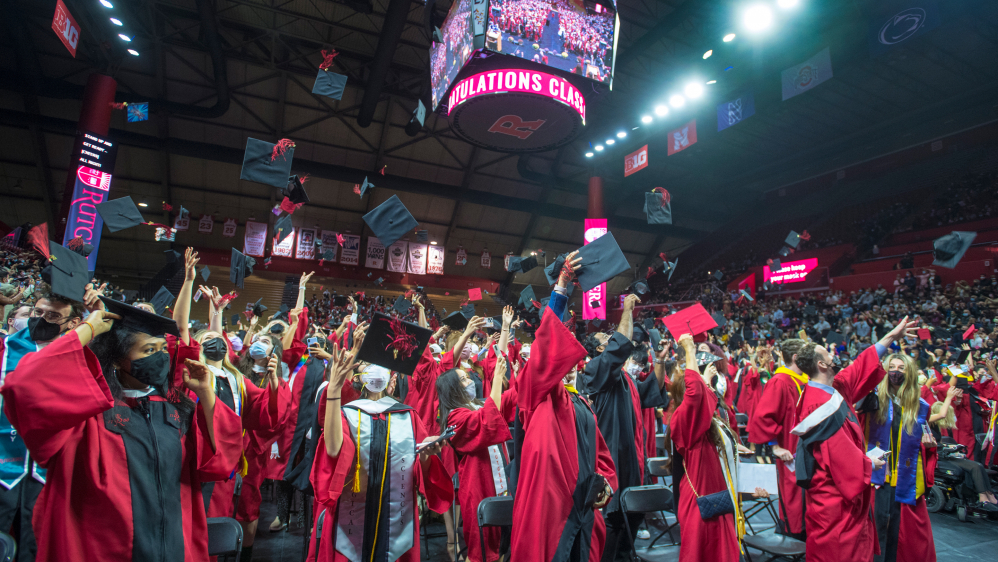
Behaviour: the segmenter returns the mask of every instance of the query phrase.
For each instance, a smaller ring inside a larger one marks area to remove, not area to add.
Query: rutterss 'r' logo
[[[489,129],[490,133],[500,133],[517,137],[523,141],[540,128],[547,120],[524,121],[519,116],[513,115],[507,115],[499,118]]]

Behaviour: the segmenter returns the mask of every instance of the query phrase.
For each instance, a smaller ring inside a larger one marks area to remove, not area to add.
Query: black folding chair
[[[6,533],[0,532],[0,562],[13,562],[16,560],[17,546],[15,539],[10,535]]]
[[[484,555],[486,551],[484,538],[483,527],[512,527],[513,521],[513,498],[509,496],[488,497],[481,501],[478,508],[477,517],[480,539],[481,551]],[[501,551],[498,555],[502,556],[506,553]]]
[[[628,536],[634,536],[630,528],[628,514],[633,513],[643,514],[668,511],[672,506],[673,498],[672,491],[662,485],[651,485],[626,488],[620,495],[620,505],[624,516],[625,526]],[[652,548],[652,544],[638,552],[634,541],[632,541],[631,548],[632,559],[638,561],[659,562],[661,557],[649,557],[649,552]]]
[[[239,522],[232,518],[207,518],[208,542],[208,555],[213,556],[219,556],[221,560],[226,560],[231,555],[235,561],[239,561],[243,542],[243,530]]]
[[[754,535],[777,527],[778,515],[775,508],[775,500],[773,495],[767,498],[756,498],[751,495],[742,493],[740,496],[742,502],[744,515],[748,532]],[[761,527],[757,531],[753,526],[751,521],[754,516],[767,511],[774,525]]]
[[[665,451],[665,433],[657,433],[655,437],[656,439],[656,449],[658,450]]]
[[[659,457],[654,457],[646,459],[646,468],[648,473],[652,476],[664,479],[671,476],[671,470],[668,465],[669,457],[666,451],[665,456]],[[678,520],[670,525],[664,511],[660,511],[659,515],[661,519],[666,525],[666,529],[653,539],[649,545],[650,549],[660,539],[668,533],[672,545],[678,544],[671,531],[678,526]],[[672,511],[671,509],[666,511]]]
[[[749,551],[750,547],[770,556],[769,560],[784,559],[796,562],[804,560],[805,554],[805,543],[796,539],[782,535],[774,534],[767,534],[763,535],[747,535],[742,538],[746,556],[750,562],[754,561]]]

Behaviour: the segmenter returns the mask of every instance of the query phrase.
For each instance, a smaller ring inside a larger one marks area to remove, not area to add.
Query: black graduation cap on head
[[[230,281],[240,288],[244,288],[244,278],[253,274],[253,267],[256,263],[255,259],[245,255],[234,248],[232,249],[230,264]]]
[[[72,300],[83,302],[86,286],[90,281],[87,259],[75,252],[55,242],[49,241],[49,252],[50,256],[49,265],[44,268],[42,272],[43,280],[50,284],[52,292]]]
[[[432,336],[432,330],[376,312],[373,317],[363,343],[357,357],[358,361],[364,361],[411,376]]]
[[[179,332],[175,321],[171,318],[152,313],[144,309],[134,307],[107,297],[101,296],[100,298],[108,311],[121,316],[121,320],[115,320],[113,329],[123,326],[136,331],[159,337],[168,334],[179,336]]]
[[[632,328],[632,341],[640,343],[642,342],[646,342],[649,340],[649,336],[643,325],[639,324],[634,324]]]
[[[662,340],[661,332],[657,329],[652,328],[647,330],[648,332],[650,341],[654,349],[657,349],[660,341]]]
[[[251,309],[254,316],[262,317],[264,312],[269,308],[262,304],[262,298],[260,298],[252,305]]]
[[[933,252],[934,260],[932,264],[952,269],[956,266],[972,243],[977,236],[977,232],[961,231],[954,231],[933,241]]]
[[[96,205],[96,209],[111,233],[136,226],[145,222],[137,207],[129,195],[128,196],[104,202]]]
[[[827,342],[833,344],[838,345],[846,341],[843,335],[835,331],[829,331],[825,337]]]
[[[209,280],[210,272],[208,266],[204,266],[202,270],[201,271],[201,276],[203,280],[203,281],[207,282],[208,278]]]
[[[276,144],[252,138],[247,138],[240,178],[246,180],[264,184],[283,189],[287,186],[293,159],[294,145],[287,139],[282,139],[280,143]]]
[[[347,76],[327,70],[319,69],[312,91],[313,94],[321,95],[336,100],[341,100],[347,81]]]
[[[536,299],[535,293],[531,285],[527,285],[521,292],[518,302],[518,305],[524,306],[528,311],[533,309],[533,303]]]
[[[801,239],[799,234],[792,230],[791,230],[786,239],[785,240],[785,244],[790,247],[796,249],[799,244]]]
[[[646,215],[647,224],[663,224],[672,225],[671,204],[670,197],[664,192],[653,191],[645,193],[644,211]]]
[[[469,320],[475,316],[475,308],[473,304],[469,303],[468,304],[461,306],[460,313],[465,316]]]
[[[293,175],[288,180],[287,187],[285,191],[285,195],[292,203],[299,204],[309,203],[309,198],[304,187],[302,179],[297,175]]]
[[[783,247],[778,251],[778,255],[781,257],[785,257],[789,256],[791,251],[790,248],[784,247]]]
[[[511,257],[509,263],[509,272],[518,272],[527,273],[538,265],[537,260],[535,256],[528,256],[526,257]]]
[[[409,212],[396,195],[392,195],[389,199],[365,215],[363,219],[386,248],[393,244],[409,232],[417,227],[418,223]]]
[[[587,291],[621,273],[630,269],[630,265],[614,238],[612,233],[608,232],[601,237],[579,249],[579,255],[582,259],[580,268],[577,272],[577,277],[582,290]]]
[[[543,269],[549,285],[553,285],[557,283],[559,279],[561,271],[565,263],[568,254],[560,254],[555,259],[555,260]]]
[[[418,242],[428,242],[428,231],[426,230],[420,230],[416,232],[417,243]]]
[[[165,286],[161,286],[150,302],[158,315],[162,315],[165,310],[173,303],[175,297]]]
[[[442,323],[454,330],[458,331],[462,331],[468,326],[468,319],[460,311],[452,313],[443,319]]]
[[[374,183],[370,183],[367,176],[365,176],[359,188],[359,194],[362,198],[367,192],[367,191],[375,187]]]
[[[293,227],[292,220],[290,215],[284,215],[278,219],[275,228],[275,245],[279,245],[289,236],[293,234]]]
[[[405,316],[404,315],[408,313],[411,307],[411,302],[403,296],[399,296],[396,300],[392,308],[401,315]]]
[[[426,110],[425,106],[422,101],[423,100],[418,100],[418,104],[413,113],[411,120],[419,123],[420,127],[424,125]]]

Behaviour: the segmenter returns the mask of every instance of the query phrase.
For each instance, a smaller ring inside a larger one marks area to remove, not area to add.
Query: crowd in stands
[[[995,202],[998,195],[998,171],[969,175],[959,180],[954,180],[942,190],[936,193],[931,208],[921,215],[914,218],[907,230],[915,230],[953,224],[992,217],[998,212],[998,206]]]

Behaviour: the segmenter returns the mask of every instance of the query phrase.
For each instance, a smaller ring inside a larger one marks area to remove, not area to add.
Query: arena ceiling
[[[280,196],[272,189],[238,179],[247,136],[273,141],[286,136],[297,143],[294,172],[310,174],[310,203],[294,214],[296,223],[370,235],[360,217],[395,192],[447,253],[446,273],[522,283],[542,283],[541,271],[510,277],[500,268],[456,267],[453,252],[460,245],[468,250],[470,265],[485,247],[496,257],[541,249],[560,253],[580,245],[588,178],[595,173],[606,178],[605,200],[611,228],[633,266],[644,268],[660,252],[675,253],[752,211],[768,217],[779,211],[764,205],[762,193],[831,169],[994,119],[998,74],[998,4],[986,1],[948,2],[942,27],[876,58],[867,50],[867,34],[879,2],[802,1],[800,17],[764,41],[735,41],[726,52],[719,47],[740,3],[703,0],[619,0],[620,30],[613,92],[591,104],[587,127],[577,141],[561,149],[523,157],[476,148],[457,138],[444,117],[429,113],[424,127],[411,137],[405,129],[417,99],[429,100],[429,18],[422,2],[408,2],[408,15],[382,84],[368,82],[391,0],[114,0],[141,56],[126,55],[98,0],[65,0],[84,30],[76,58],[71,57],[50,29],[54,2],[5,0],[0,89],[0,196],[0,220],[12,225],[53,221],[58,212],[83,84],[94,69],[110,73],[118,82],[118,101],[150,101],[151,119],[128,124],[122,111],[113,115],[110,136],[120,143],[111,196],[129,194],[157,211],[161,201],[184,205],[195,215],[264,219]],[[632,133],[627,142],[597,159],[586,159],[587,143],[633,125],[677,81],[692,73],[719,79],[702,104]],[[162,248],[145,229],[104,234],[101,254],[137,256],[125,262],[102,259],[101,267],[125,278],[146,279],[162,265]],[[800,62],[827,45],[832,51],[835,78],[804,95],[780,102],[779,70]],[[349,76],[344,98],[338,102],[310,94],[323,48],[339,50],[336,70]],[[756,97],[756,116],[722,133],[712,132],[714,105],[750,88]],[[641,193],[659,184],[672,192],[675,224],[664,228],[644,224]],[[700,142],[680,154],[665,158],[665,132],[691,118],[700,120]],[[624,179],[622,155],[647,142],[653,151],[649,169]],[[177,244],[225,249],[233,239],[178,233]],[[380,85],[370,125],[358,124],[366,93]],[[377,186],[372,195],[360,199],[351,189],[367,175]],[[713,63],[697,66],[707,48],[719,49]],[[450,5],[442,0],[434,8],[438,18]],[[622,275],[609,289],[621,289],[629,280]]]

